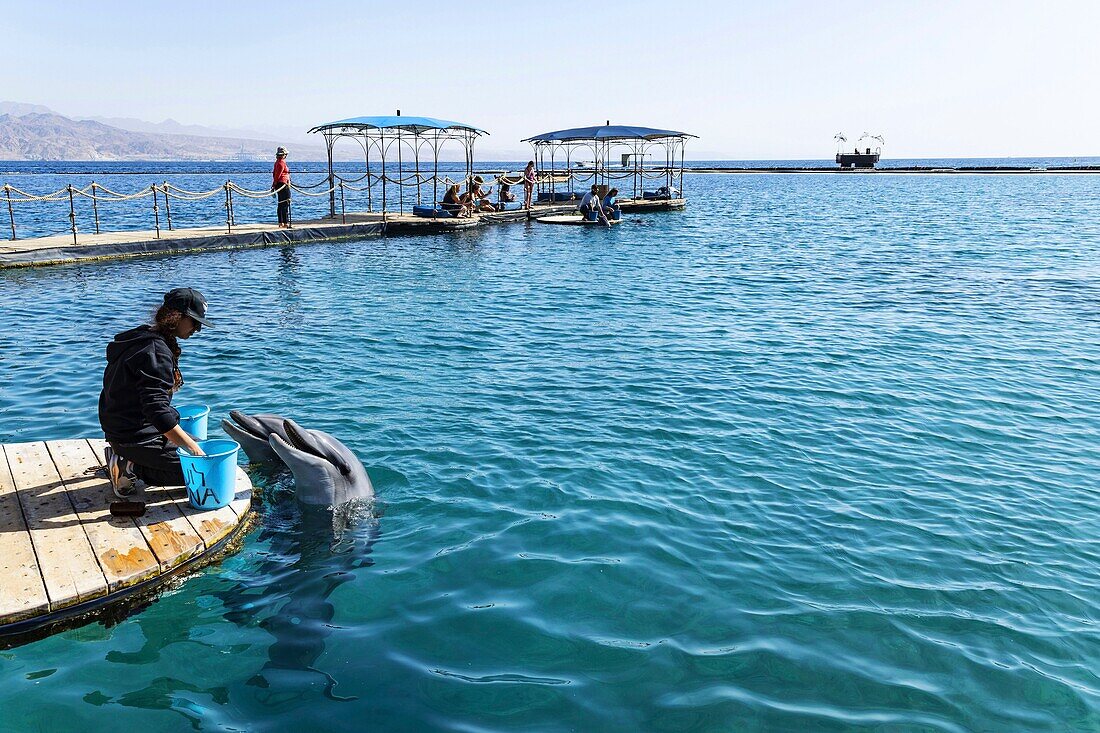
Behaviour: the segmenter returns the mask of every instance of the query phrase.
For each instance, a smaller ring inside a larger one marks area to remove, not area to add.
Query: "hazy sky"
[[[675,128],[696,133],[689,157],[754,158],[831,158],[834,133],[881,133],[886,137],[885,157],[1100,155],[1100,48],[1100,2],[645,2],[431,2],[224,2],[36,2],[0,0],[1,99],[43,104],[64,114],[127,117],[219,126],[285,126],[300,128],[343,117],[402,112],[466,121],[493,134],[478,147],[478,158],[491,158],[494,151],[525,151],[519,139],[538,132],[605,122]]]

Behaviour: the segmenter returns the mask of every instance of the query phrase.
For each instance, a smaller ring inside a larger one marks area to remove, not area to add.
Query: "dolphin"
[[[269,445],[290,469],[295,478],[297,499],[305,504],[333,506],[355,499],[370,500],[374,495],[373,486],[364,468],[358,458],[336,438],[322,431],[304,429],[291,420],[283,420],[283,432],[272,431],[269,437]]]
[[[283,463],[289,467],[295,478],[297,497],[302,503],[335,507],[352,499],[371,499],[374,494],[370,479],[358,458],[336,438],[322,431],[308,430],[281,416],[272,414],[249,415],[233,409],[230,413],[232,421],[222,420],[222,429],[242,446],[251,463]]]
[[[248,415],[240,411],[233,410],[229,412],[232,421],[223,419],[221,424],[226,433],[234,440],[241,445],[248,457],[250,463],[280,463],[280,458],[270,446],[269,435],[277,434],[286,439],[283,416],[271,414]]]

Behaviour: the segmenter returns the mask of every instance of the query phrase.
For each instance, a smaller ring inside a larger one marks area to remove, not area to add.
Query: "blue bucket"
[[[207,440],[207,430],[210,408],[202,405],[187,405],[176,408],[179,414],[179,426],[196,440]]]
[[[592,212],[588,212],[587,217],[588,221],[598,221],[598,212],[594,211],[590,211]]]
[[[614,209],[611,218],[614,220],[621,220],[622,213],[620,209]]]
[[[176,449],[179,455],[188,495],[191,505],[198,509],[218,509],[226,506],[233,500],[235,493],[237,462],[239,446],[235,441],[223,439],[212,439],[197,442],[206,455],[202,456],[194,456],[182,448]]]

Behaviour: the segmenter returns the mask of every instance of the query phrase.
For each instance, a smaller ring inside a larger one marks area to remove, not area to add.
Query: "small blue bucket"
[[[210,408],[202,405],[185,405],[177,408],[180,417],[179,426],[196,440],[207,440],[207,430]]]
[[[202,456],[194,456],[182,448],[177,449],[191,505],[198,509],[216,509],[227,506],[233,499],[235,492],[237,461],[239,446],[235,441],[224,439],[199,440],[198,445],[206,455]]]
[[[594,211],[590,211],[592,212],[588,212],[587,217],[588,221],[598,221],[598,212]]]
[[[622,213],[620,209],[614,209],[611,218],[614,220],[621,220]]]

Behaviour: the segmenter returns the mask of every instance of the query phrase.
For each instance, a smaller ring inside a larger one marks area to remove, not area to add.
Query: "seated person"
[[[615,212],[620,210],[617,204],[617,196],[619,192],[617,188],[613,188],[608,191],[607,195],[603,198],[602,205],[605,213],[610,216]]]
[[[598,192],[598,185],[592,185],[591,190],[584,195],[581,199],[578,208],[582,216],[587,218],[590,213],[594,211],[600,211],[602,214],[601,201]]]
[[[501,183],[498,196],[499,196],[499,202],[503,208],[504,203],[505,204],[516,201],[516,195],[510,191],[510,185],[506,183]]]
[[[452,184],[448,189],[440,205],[442,209],[446,211],[456,218],[469,217],[471,210],[466,200],[466,196],[459,196],[459,184]]]
[[[474,176],[471,187],[466,195],[473,210],[486,211],[491,212],[497,210],[488,197],[491,193],[491,187],[487,189],[481,188],[484,181],[481,176]]]

